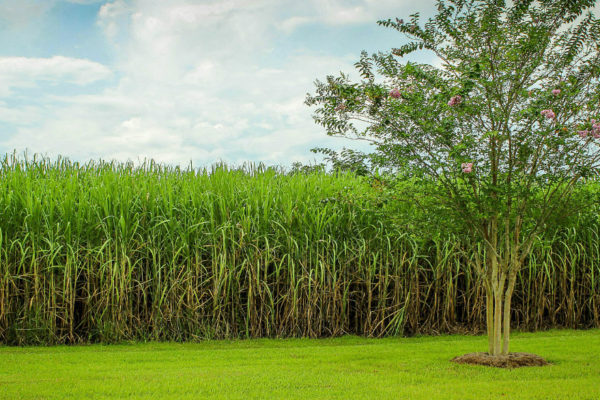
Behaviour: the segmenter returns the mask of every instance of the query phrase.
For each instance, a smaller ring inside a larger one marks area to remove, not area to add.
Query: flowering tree
[[[374,154],[388,165],[435,182],[435,190],[430,193],[452,209],[452,218],[471,229],[474,255],[487,295],[487,324],[490,356],[509,354],[509,343],[511,298],[518,273],[548,218],[564,209],[574,188],[580,181],[597,173],[600,156],[600,23],[589,10],[596,2],[592,0],[526,0],[507,2],[500,0],[450,0],[437,2],[437,15],[421,25],[419,15],[414,13],[407,22],[402,19],[379,21],[380,25],[397,30],[409,39],[408,43],[389,52],[369,56],[365,51],[355,66],[363,79],[354,84],[346,74],[316,82],[316,93],[307,96],[307,105],[316,105],[315,120],[326,128],[328,134],[370,141],[374,146]],[[401,62],[403,56],[422,49],[437,57],[435,65]]]

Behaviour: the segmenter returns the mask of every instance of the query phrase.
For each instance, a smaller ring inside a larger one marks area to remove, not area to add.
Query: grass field
[[[42,347],[0,347],[0,399],[201,399],[208,398],[231,399],[526,399],[600,399],[600,330],[578,331],[559,330],[532,334],[524,333],[514,335],[513,350],[537,353],[548,359],[553,365],[507,370],[454,364],[448,361],[454,356],[469,352],[485,350],[486,337],[453,336],[374,339],[347,337],[331,339],[303,339],[228,341],[213,341],[198,343],[154,343],[138,344]]]

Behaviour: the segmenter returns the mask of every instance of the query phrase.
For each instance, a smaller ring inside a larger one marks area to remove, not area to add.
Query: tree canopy
[[[536,236],[543,230],[547,220],[567,207],[574,187],[582,180],[598,176],[600,156],[600,22],[591,11],[596,2],[592,0],[564,0],[552,1],[451,0],[437,2],[437,14],[423,23],[418,13],[406,19],[379,20],[379,25],[397,30],[409,40],[405,44],[389,51],[370,55],[363,51],[355,66],[361,78],[357,83],[344,73],[316,82],[316,92],[307,96],[306,104],[317,107],[313,118],[331,135],[370,141],[374,145],[371,161],[428,182],[429,193],[452,210],[451,217],[468,228],[485,283],[488,301],[488,327],[491,355],[507,354],[510,325],[510,301],[516,278]],[[417,51],[432,52],[438,60],[434,65],[403,61],[403,57]]]

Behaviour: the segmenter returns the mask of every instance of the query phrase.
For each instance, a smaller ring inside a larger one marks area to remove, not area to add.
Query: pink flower
[[[589,132],[590,131],[585,130],[581,130],[577,132],[581,138],[586,138]]]
[[[335,111],[342,111],[346,109],[346,105],[342,103],[337,106],[336,105]]]
[[[592,125],[592,129],[596,131],[600,131],[600,123],[595,123]]]
[[[596,139],[600,138],[600,131],[594,131],[592,134],[595,139]]]
[[[549,119],[554,119],[556,116],[552,109],[545,109],[547,110],[542,110],[541,113],[544,116]]]
[[[463,163],[461,164],[462,172],[465,173],[471,173],[472,171],[473,163]]]
[[[561,90],[559,89],[554,89],[553,88],[552,93],[554,96],[558,96],[561,92]]]
[[[461,103],[462,101],[462,96],[458,95],[457,95],[455,96],[454,96],[449,100],[448,105],[452,107],[453,106],[455,106]]]
[[[397,88],[393,88],[389,93],[390,96],[397,99],[401,97],[401,93]]]

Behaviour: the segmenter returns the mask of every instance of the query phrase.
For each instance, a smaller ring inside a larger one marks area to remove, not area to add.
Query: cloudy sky
[[[378,19],[405,17],[416,11],[429,16],[434,1],[415,2],[411,0],[102,0],[0,0],[0,153],[29,151],[54,157],[59,154],[81,161],[98,158],[136,161],[148,158],[172,164],[208,165],[221,160],[235,164],[250,161],[288,166],[294,161],[310,162],[316,158],[309,150],[315,146],[342,147],[356,144],[327,137],[322,128],[313,123],[310,109],[303,103],[307,92],[313,92],[313,81],[341,71],[350,72],[362,49],[373,52],[399,46],[404,42],[401,34],[375,25]]]

